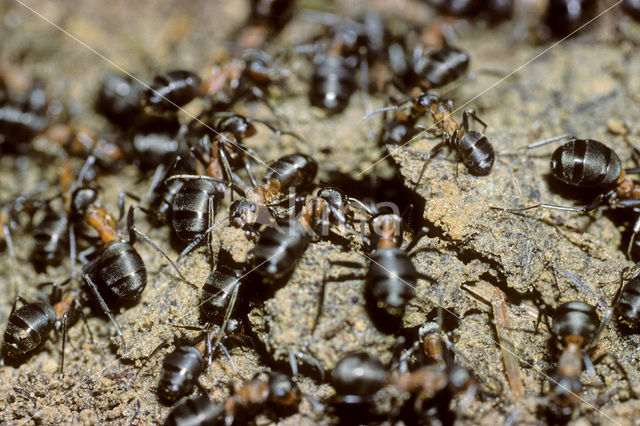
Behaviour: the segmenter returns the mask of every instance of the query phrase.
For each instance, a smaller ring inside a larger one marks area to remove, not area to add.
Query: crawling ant
[[[81,275],[99,304],[102,310],[109,318],[121,339],[122,333],[104,298],[119,304],[129,303],[133,304],[138,300],[147,283],[147,273],[145,265],[137,250],[133,246],[137,235],[168,260],[183,281],[192,285],[180,272],[177,267],[164,251],[134,226],[134,205],[129,208],[127,216],[127,227],[129,234],[128,240],[123,239],[117,228],[117,223],[113,216],[104,209],[98,200],[98,193],[96,189],[89,187],[78,187],[71,195],[71,201],[70,220],[75,224],[82,221],[98,232],[100,239],[104,244],[103,248],[99,250],[97,257],[85,264],[81,271]]]
[[[579,301],[573,301],[562,304],[558,307],[553,318],[552,332],[561,351],[556,372],[553,378],[554,385],[551,390],[550,403],[547,414],[555,421],[568,421],[579,402],[577,394],[581,391],[582,387],[579,377],[582,371],[583,361],[591,371],[593,367],[585,351],[593,344],[601,329],[598,315],[594,307]]]
[[[191,151],[206,168],[206,174],[211,177],[239,181],[232,170],[243,165],[253,186],[257,186],[249,161],[250,158],[258,159],[259,157],[255,151],[243,145],[243,139],[256,135],[257,131],[255,124],[259,123],[264,125],[277,135],[290,135],[299,139],[301,138],[294,133],[277,129],[269,123],[263,120],[255,119],[227,111],[216,111],[200,118],[206,121],[194,120],[188,125],[185,131],[188,142],[191,147]]]
[[[296,409],[302,395],[311,401],[312,398],[301,393],[297,386],[288,376],[279,373],[269,372],[264,374],[258,373],[250,380],[236,387],[234,393],[221,403],[215,403],[206,396],[202,396],[185,400],[176,406],[169,415],[165,424],[170,425],[178,425],[196,423],[200,424],[225,425],[240,424],[251,419],[259,412],[269,411],[280,417],[291,413]]]
[[[150,86],[144,93],[143,100],[143,104],[158,112],[174,112],[190,102],[199,95],[200,87],[202,81],[200,77],[191,71],[183,70],[171,70],[156,76]]]
[[[470,120],[473,119],[483,125],[486,130],[487,125],[476,115],[474,109],[464,110],[462,124],[460,125],[453,119],[452,114],[453,105],[451,101],[443,102],[435,93],[427,93],[418,97],[410,98],[400,104],[390,107],[383,108],[368,114],[365,118],[377,113],[390,110],[397,110],[403,105],[409,105],[411,115],[419,115],[429,112],[438,128],[443,136],[443,140],[431,149],[429,153],[424,157],[424,164],[417,180],[414,184],[418,185],[422,179],[430,160],[446,145],[455,150],[458,158],[467,168],[472,175],[481,176],[486,175],[491,171],[495,158],[494,150],[489,140],[483,133],[470,129]],[[458,163],[456,161],[456,174]]]
[[[329,30],[329,39],[324,47],[315,46],[323,51],[314,57],[314,68],[311,79],[309,97],[311,105],[324,109],[329,115],[338,114],[345,110],[349,103],[351,97],[357,87],[355,76],[358,65],[362,68],[362,87],[368,91],[368,70],[369,62],[382,59],[384,39],[386,35],[384,25],[377,15],[367,14],[362,22],[351,21],[334,23]]]
[[[21,359],[33,352],[46,342],[52,329],[62,334],[60,374],[64,371],[64,359],[67,331],[70,323],[76,319],[76,314],[80,313],[87,327],[91,333],[85,316],[81,309],[84,296],[79,290],[74,289],[61,293],[60,287],[54,283],[54,290],[51,296],[51,303],[29,303],[20,296],[16,297],[11,310],[4,335],[2,350],[4,357],[11,360]],[[23,306],[16,308],[19,301]]]
[[[222,345],[221,341],[214,346],[211,342],[215,336],[223,333],[222,329],[215,332],[207,330],[205,337],[193,346],[179,346],[164,359],[161,371],[161,376],[158,383],[157,390],[159,396],[162,401],[166,403],[172,403],[186,395],[190,394],[194,387],[197,384],[203,369],[206,357],[207,365],[211,365],[213,350],[218,345]],[[226,332],[235,330],[229,330],[228,326]]]
[[[620,158],[614,151],[601,142],[591,139],[579,139],[569,136],[569,141],[556,149],[552,155],[550,165],[552,174],[561,182],[579,188],[597,188],[603,191],[591,202],[583,207],[571,207],[541,203],[519,209],[504,209],[491,207],[495,209],[516,212],[542,207],[552,209],[582,213],[587,213],[594,210],[603,205],[607,205],[611,208],[633,208],[640,207],[640,188],[627,174],[637,173],[639,169],[622,169]],[[631,257],[631,251],[636,235],[640,230],[640,218],[634,225],[631,237],[627,249],[627,256]],[[568,137],[564,135],[528,145],[527,148],[533,148]]]
[[[415,288],[419,277],[432,280],[432,278],[417,272],[408,252],[401,247],[403,220],[398,214],[381,214],[370,219],[371,237],[369,244],[374,248],[367,257],[368,263],[365,276],[365,299],[371,318],[379,328],[385,331],[395,330],[399,325],[408,303],[415,295]],[[327,280],[325,277],[321,291],[321,299],[319,304],[314,328],[321,316],[325,289]],[[352,267],[356,265],[345,265]]]

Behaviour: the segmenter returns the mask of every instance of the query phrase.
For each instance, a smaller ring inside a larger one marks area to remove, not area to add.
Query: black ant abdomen
[[[618,299],[614,307],[614,311],[618,321],[631,329],[637,330],[640,326],[640,275],[636,275],[623,286]]]
[[[190,393],[194,385],[201,373],[204,362],[201,352],[195,346],[180,346],[167,356],[163,363],[161,377],[158,386],[158,395],[164,402],[171,403]]]
[[[208,396],[197,396],[199,397],[190,398],[183,401],[174,408],[166,419],[165,424],[167,426],[202,425],[213,425],[224,424],[224,407],[220,404],[215,404]]]
[[[239,271],[235,271],[221,265],[217,269],[210,274],[202,287],[200,301],[201,299],[200,309],[202,316],[209,322],[213,324],[223,324],[227,309],[233,310],[235,306],[229,308],[230,300],[234,298],[233,293],[237,291],[237,287],[241,285],[241,276]]]
[[[571,139],[570,141],[557,148],[551,156],[551,169],[555,177],[565,183],[570,185],[584,187],[609,187],[615,184],[620,177],[622,172],[621,162],[617,154],[601,142],[590,139]]]
[[[494,150],[488,138],[483,134],[477,131],[471,130],[465,133],[459,140],[457,149],[461,160],[467,167],[470,173],[475,176],[481,176],[488,175],[492,168],[495,158]]]
[[[141,102],[144,88],[140,83],[130,76],[125,74],[117,74],[109,73],[104,76],[98,95],[95,106],[96,111],[105,117],[114,124],[124,129],[128,128],[133,122],[137,115],[142,112]]]
[[[56,319],[56,313],[51,305],[44,303],[27,303],[21,299],[25,305],[15,311],[15,305],[9,317],[4,335],[2,350],[9,358],[18,358],[31,352],[47,341],[49,333],[54,327]]]
[[[318,164],[311,156],[298,153],[284,156],[280,158],[270,165],[270,167],[265,174],[265,179],[267,182],[274,181],[278,181],[281,190],[285,190],[289,188],[293,188],[310,184],[316,176],[318,169]]]
[[[119,304],[127,305],[136,303],[147,284],[147,273],[145,265],[137,250],[127,241],[114,241],[106,246],[101,252],[98,258],[93,260],[85,272],[97,287],[107,292],[107,297]]]
[[[205,232],[210,227],[210,216],[213,217],[220,201],[224,194],[218,189],[218,184],[206,179],[190,179],[185,181],[180,189],[173,198],[171,210],[172,226],[179,239],[186,241],[192,241],[196,236]],[[213,207],[213,211],[210,211],[210,207]]]
[[[69,222],[66,213],[59,213],[55,211],[49,206],[47,206],[45,215],[42,220],[33,231],[34,244],[32,252],[32,259],[37,269],[41,270],[45,270],[47,266],[55,266],[59,264],[66,251],[67,246],[69,242],[68,238]]]
[[[375,250],[371,255],[371,262],[366,277],[367,282],[365,290],[365,296],[370,307],[377,311],[381,311],[393,317],[402,317],[408,301],[415,296],[415,291],[411,286],[417,284],[418,274],[411,260],[405,251],[397,247],[386,247]]]
[[[457,80],[468,72],[470,60],[469,55],[460,49],[450,46],[443,47],[432,51],[422,56],[415,58],[412,70],[418,80],[418,84],[422,85],[430,89],[442,87],[452,82]]]
[[[283,277],[293,270],[311,242],[311,237],[303,225],[298,221],[286,220],[278,220],[274,226],[270,226],[260,233],[260,236],[255,246],[250,252],[251,263],[253,268],[260,274],[266,277],[276,279]]]
[[[339,114],[347,107],[352,94],[356,88],[356,83],[354,75],[354,67],[347,58],[340,56],[330,55],[323,58],[316,66],[313,73],[310,87],[309,98],[312,105],[322,108],[331,114]]]
[[[594,334],[598,328],[599,322],[599,317],[594,307],[586,303],[579,301],[572,301],[560,305],[556,310],[553,321],[553,327],[552,331],[559,341],[563,341],[567,336],[577,336],[583,338],[585,343],[593,338]]]
[[[200,77],[192,72],[184,70],[173,70],[156,76],[149,89],[145,92],[145,102],[153,109],[159,111],[174,111],[190,102],[198,96],[202,81]]]
[[[549,0],[545,22],[555,36],[562,37],[566,36],[576,31],[592,17],[595,15],[595,10],[598,3],[594,0]]]
[[[376,358],[364,352],[349,355],[340,360],[332,370],[330,383],[334,387],[336,394],[333,398],[332,404],[339,410],[343,410],[351,411],[351,409],[359,407],[371,402],[375,393],[381,389],[387,384],[388,376],[387,370],[381,362]]]

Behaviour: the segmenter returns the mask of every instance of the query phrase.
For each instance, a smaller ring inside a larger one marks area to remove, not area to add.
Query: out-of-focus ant
[[[427,3],[435,8],[441,13],[452,16],[467,17],[485,17],[492,21],[497,21],[507,19],[513,14],[514,0],[460,0],[456,1],[444,0],[427,0]]]
[[[257,373],[252,379],[236,387],[233,394],[220,403],[214,403],[208,396],[202,396],[185,400],[175,407],[169,415],[166,421],[165,425],[180,425],[190,423],[220,425],[226,425],[241,424],[250,420],[259,412],[267,412],[278,417],[289,415],[296,410],[302,395],[317,406],[317,402],[311,397],[301,393],[296,384],[287,376],[279,373]]]

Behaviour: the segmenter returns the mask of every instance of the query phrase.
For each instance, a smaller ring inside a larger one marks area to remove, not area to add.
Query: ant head
[[[416,100],[415,105],[417,108],[424,109],[430,108],[431,106],[432,105],[439,102],[439,98],[436,94],[432,93],[425,93],[427,94],[420,95]]]
[[[331,187],[320,187],[315,190],[315,196],[323,200],[333,207],[338,209],[342,209],[347,202],[347,196],[341,191],[335,188]]]
[[[231,225],[242,229],[246,226],[255,224],[258,219],[259,210],[260,210],[258,203],[244,198],[233,201],[230,207],[230,220]]]
[[[370,229],[373,244],[376,245],[382,240],[387,240],[393,243],[393,245],[398,246],[402,238],[403,224],[402,218],[397,214],[390,214],[382,214],[373,218],[370,223]]]
[[[269,391],[271,400],[278,405],[285,406],[291,406],[297,402],[300,392],[295,383],[286,375],[278,373],[271,373],[269,376]]]
[[[75,217],[80,217],[84,216],[87,212],[90,206],[95,203],[98,197],[98,193],[95,188],[87,187],[80,187],[73,192],[71,198],[71,215]]]
[[[559,341],[563,341],[572,336],[581,338],[584,343],[591,341],[599,326],[600,320],[594,307],[586,303],[579,301],[573,301],[562,304],[558,307],[554,316],[552,329],[553,333]]]
[[[253,136],[258,132],[252,122],[248,118],[238,115],[234,115],[226,120],[222,127],[226,130],[233,134],[237,140]]]

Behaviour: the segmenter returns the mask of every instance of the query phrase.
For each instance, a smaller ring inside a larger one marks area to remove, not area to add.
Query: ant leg
[[[225,346],[221,341],[219,344],[219,346],[227,358],[234,372],[238,372],[238,370],[233,361],[230,355],[230,354]]]
[[[89,275],[85,271],[81,271],[81,276],[86,282],[100,306],[103,311],[108,317],[110,321],[116,330],[117,333],[121,340],[122,344],[123,352],[126,352],[126,345],[122,331],[120,327],[113,316],[111,311],[108,307],[102,296],[100,294],[95,283],[91,279]]]
[[[238,280],[236,280],[234,289],[228,304],[222,324],[220,328],[220,331],[216,337],[216,340],[213,347],[217,347],[220,343],[225,334],[228,323],[235,306],[237,299],[240,284]]]
[[[28,305],[30,303],[20,296],[16,296],[16,297],[12,306],[11,313],[10,311],[9,317],[13,314],[16,309],[16,308],[18,301],[24,305]]]
[[[10,233],[10,230],[8,225],[7,224],[3,224],[3,232],[5,239],[5,240],[10,257],[15,260],[15,252],[14,247]]]
[[[417,181],[411,183],[415,184],[414,188],[417,188],[424,175],[425,172],[430,161],[442,148],[447,142],[448,141],[444,140],[443,141],[439,143],[434,147],[431,150],[428,154],[425,160]]]
[[[477,116],[474,109],[469,109],[463,112],[463,128],[468,131],[470,118],[472,118],[483,126],[483,132],[487,129],[487,124]]]
[[[75,305],[72,304],[69,312],[64,314],[62,320],[62,333],[61,354],[60,375],[63,376],[64,366],[65,348],[68,330],[69,317],[72,315],[75,310]]]
[[[96,250],[97,250],[95,246],[93,246],[86,249],[79,253],[78,252],[78,257],[83,264],[87,264],[90,263],[89,259],[86,257],[96,252]]]
[[[208,202],[208,211],[209,227],[214,226],[214,219],[217,212],[217,208],[214,202],[213,197],[209,197]],[[207,242],[210,259],[210,267],[213,272],[213,266],[215,259],[213,248],[213,236],[212,232],[206,233],[207,237]]]
[[[91,330],[89,326],[88,321],[86,314],[82,311],[82,307],[79,301],[77,299],[75,300],[74,301],[74,313],[76,309],[77,309],[81,316],[89,334],[89,336],[92,342],[93,342],[94,338]]]
[[[128,211],[127,216],[127,228],[129,231],[129,244],[133,245],[136,240],[136,235],[138,236],[155,250],[164,256],[175,270],[181,279],[183,281],[194,288],[199,288],[184,277],[180,271],[177,266],[161,248],[147,236],[135,227],[134,222],[134,212],[137,206],[131,205]]]
[[[526,146],[526,149],[531,149],[539,147],[559,140],[568,139],[573,139],[574,137],[573,135],[569,134],[566,134],[558,136],[552,138],[532,143]]]
[[[87,159],[83,165],[79,173],[77,181],[78,182],[78,186],[82,186],[85,176],[88,173],[90,168],[92,167],[96,160],[95,156],[92,153]]]
[[[168,178],[166,181],[170,181],[179,179],[186,180],[206,180],[217,183],[222,183],[227,185],[234,190],[244,198],[245,194],[244,190],[234,183],[230,181],[223,179],[216,178],[208,176],[194,175],[180,174],[178,175],[174,175]]]
[[[599,194],[593,202],[586,206],[582,207],[573,207],[556,205],[541,203],[522,208],[515,209],[511,209],[494,206],[489,206],[490,209],[504,211],[512,213],[516,213],[537,208],[544,208],[581,213],[587,213],[594,210],[604,204],[605,200],[605,194]]]
[[[229,220],[229,217],[225,217],[210,227],[202,233],[197,235],[194,239],[194,241],[189,244],[180,254],[177,260],[176,265],[180,266],[185,256],[198,246],[205,236],[210,235],[215,228],[219,225],[225,221]]]
[[[124,197],[124,192],[119,192],[118,194],[118,198],[117,202],[118,210],[119,213],[117,222],[119,223],[122,219],[124,216],[124,206],[125,202]]]
[[[164,165],[160,164],[156,169],[153,177],[152,182],[147,193],[146,199],[149,200],[152,198],[153,193],[160,184],[164,175],[165,170],[164,169]],[[175,162],[179,161],[180,157],[181,156],[177,156]],[[127,195],[131,197],[131,194],[127,192]],[[137,202],[140,203],[140,201],[138,198]]]
[[[292,377],[294,377],[298,375],[298,366],[296,354],[292,351],[290,350],[288,354],[290,367],[291,369]]]
[[[71,279],[75,282],[77,278],[76,269],[76,243],[74,227],[72,224],[69,228],[69,242],[71,270]]]
[[[304,141],[299,135],[294,132],[288,131],[283,131],[279,129],[278,129],[270,123],[264,120],[258,119],[251,119],[251,121],[263,124],[264,125],[268,128],[275,134],[278,136],[284,135],[288,135],[293,137],[297,139],[302,142],[304,142]]]
[[[300,359],[312,365],[317,369],[319,373],[320,379],[323,383],[325,374],[324,368],[320,362],[314,357],[308,353],[299,351],[295,355],[296,359]]]

